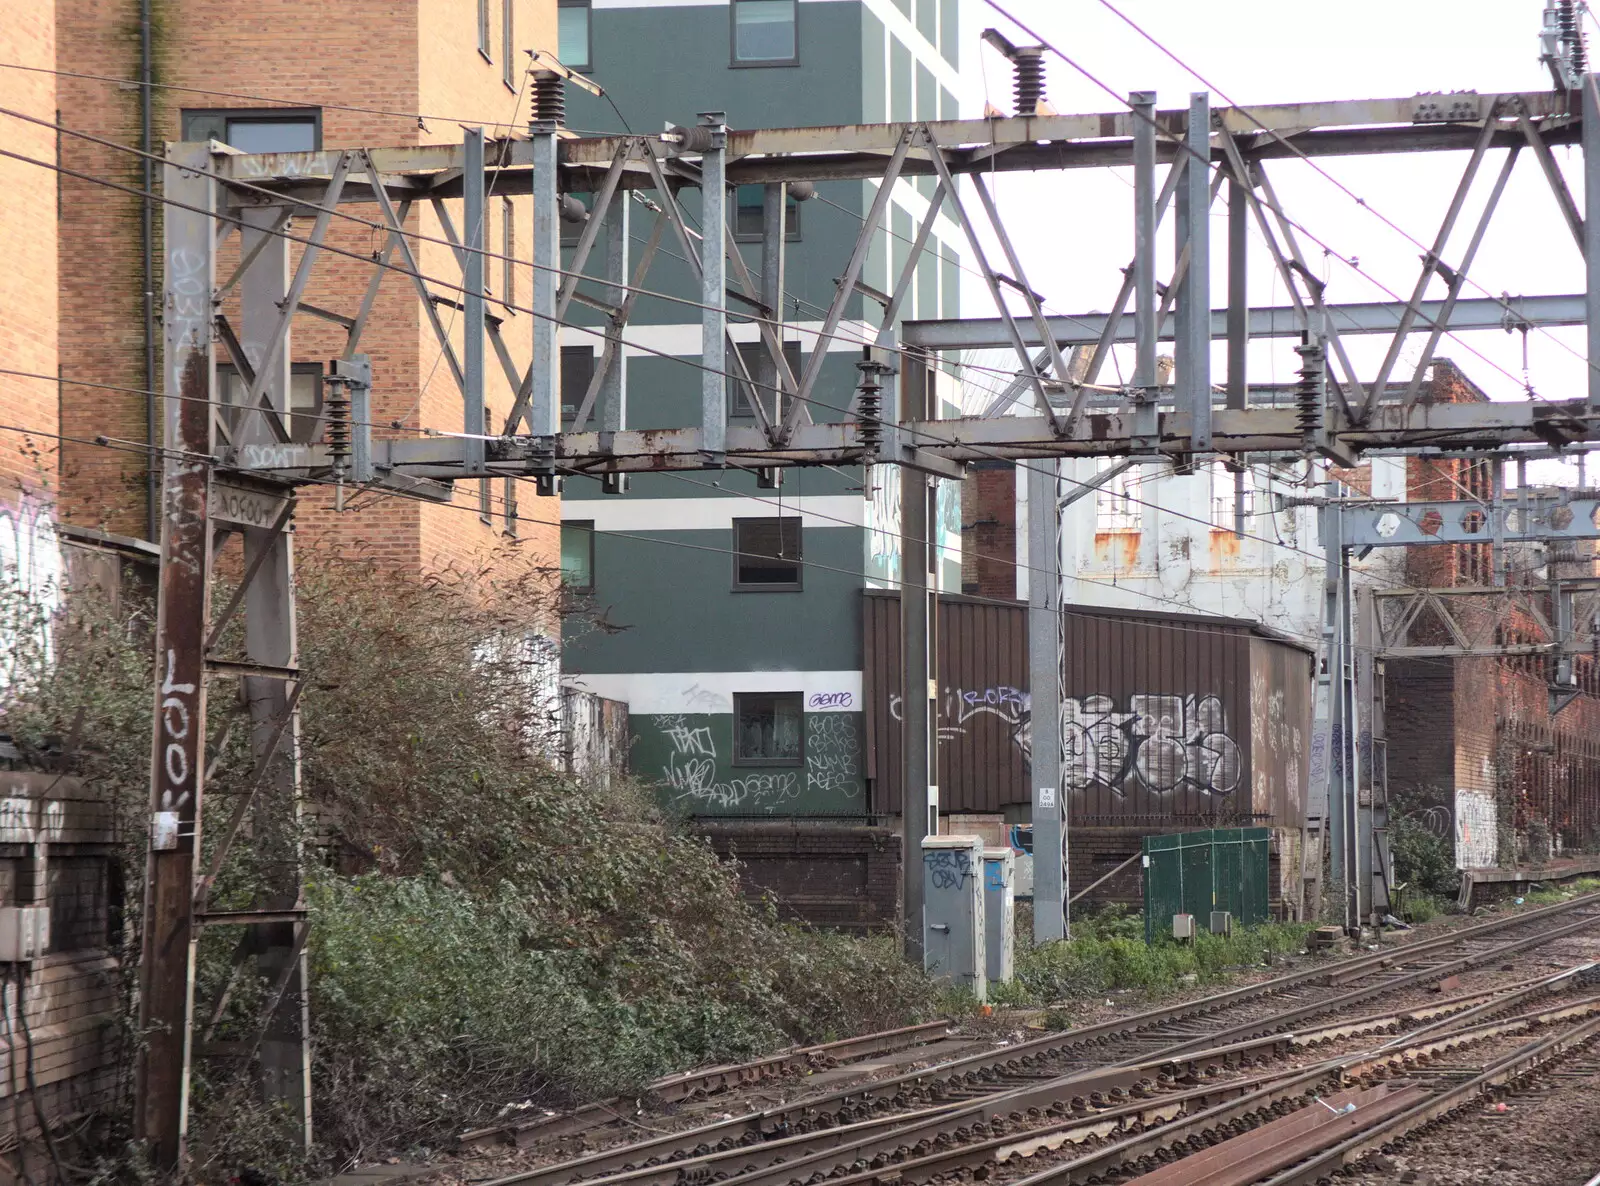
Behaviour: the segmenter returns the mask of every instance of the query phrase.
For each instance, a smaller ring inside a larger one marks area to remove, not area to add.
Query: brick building
[[[56,384],[50,380],[58,370],[55,217],[57,194],[56,176],[51,170],[8,157],[0,160],[0,180],[7,192],[7,216],[0,223],[0,245],[7,266],[0,273],[0,363],[9,373],[0,373],[0,473],[0,565],[13,570],[29,587],[48,592],[60,567],[52,529],[58,423]],[[49,70],[55,59],[54,3],[43,0],[12,11],[0,26],[0,61]],[[39,119],[52,121],[57,101],[55,76],[35,70],[0,70],[0,105]],[[13,118],[5,120],[7,148],[44,163],[54,160],[55,136],[49,127]]]
[[[138,155],[71,135],[80,130],[135,149],[146,142],[138,79],[151,77],[148,144],[158,154],[167,140],[215,138],[248,152],[459,142],[462,126],[483,126],[489,137],[519,132],[528,121],[527,49],[554,46],[556,0],[364,0],[332,9],[298,0],[183,0],[158,6],[145,52],[139,0],[60,0],[55,64],[62,70],[101,77],[61,77],[59,91],[62,163],[78,172],[142,189],[146,163]],[[146,326],[146,291],[161,292],[158,203],[145,233],[141,198],[67,176],[61,182],[60,294],[62,369],[69,377],[131,391],[64,386],[61,413],[67,435],[146,442],[158,417],[146,390],[158,386],[159,308]],[[462,484],[448,506],[394,496],[365,495],[336,517],[330,491],[312,486],[301,493],[301,541],[333,544],[414,572],[481,567],[492,554],[554,569],[559,530],[557,501],[537,499],[530,487],[494,484],[487,515],[480,515],[478,483]],[[360,348],[373,359],[373,422],[460,429],[461,398],[415,288],[405,275],[386,274]],[[62,512],[71,522],[126,537],[154,538],[153,473],[143,454],[69,443],[61,457]],[[323,253],[304,298],[307,304],[353,317],[385,237],[372,227],[336,217],[326,242],[361,259]],[[302,311],[292,326],[294,436],[314,440],[320,433],[321,371],[344,348],[345,328]],[[502,306],[529,300],[532,267],[489,261],[490,289],[516,363],[527,365],[532,319]],[[484,242],[507,255],[532,242],[530,200],[490,197]],[[422,274],[459,285],[461,271],[448,244],[413,241]],[[514,395],[502,374],[491,369],[485,395],[502,422]],[[441,222],[426,202],[415,204],[407,230],[443,240]],[[227,276],[237,261],[237,235],[219,253],[218,276]],[[460,351],[460,314],[447,304],[438,308]],[[342,213],[374,219],[376,206],[345,205]],[[219,349],[219,384],[228,395],[227,355]],[[305,237],[311,219],[295,218],[288,233]],[[461,202],[446,203],[456,227],[462,224]],[[236,317],[236,296],[223,310]],[[291,242],[291,269],[301,249]]]

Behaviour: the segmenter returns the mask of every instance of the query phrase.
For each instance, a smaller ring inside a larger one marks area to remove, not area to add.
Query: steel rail
[[[923,1045],[951,1033],[953,1022],[942,1020],[866,1034],[822,1044],[792,1048],[744,1063],[713,1066],[664,1077],[647,1085],[636,1095],[595,1102],[574,1110],[515,1123],[489,1126],[459,1134],[458,1147],[480,1147],[501,1143],[525,1144],[527,1140],[576,1133],[617,1120],[617,1111],[640,1099],[671,1103],[741,1087],[815,1065],[820,1061],[849,1062]]]
[[[907,1093],[933,1080],[948,1082],[960,1075],[971,1083],[1029,1070],[1039,1059],[1062,1055],[1074,1046],[1129,1035],[1178,1018],[1202,1014],[1304,984],[1347,982],[1350,967],[1379,970],[1393,966],[1400,957],[1410,958],[1459,945],[1514,926],[1536,922],[1600,901],[1600,894],[1591,894],[1407,945],[1397,951],[1370,954],[1221,993],[1206,998],[1063,1033],[768,1110],[601,1151],[582,1158],[498,1179],[494,1186],[516,1182],[542,1186],[579,1180],[619,1179],[632,1183],[670,1165],[673,1177],[690,1162],[701,1165],[757,1144],[784,1142],[774,1156],[803,1144],[813,1126],[833,1129],[830,1150],[853,1139],[858,1145],[905,1124],[979,1112],[1007,1101],[1018,1107],[1033,1106],[1060,1083],[1079,1082],[1085,1092],[1126,1090],[1144,1077],[1144,1070],[1241,1054],[1288,1040],[1281,1033],[1257,1038],[1275,1020],[1311,1016],[1538,946],[1592,925],[1592,918],[1506,944],[1333,998],[1312,1003],[1199,1040],[1128,1059],[1109,1067],[1052,1078],[1045,1084],[986,1094],[983,1100],[963,1108],[961,1103],[870,1120],[870,1108],[888,1106],[906,1107]],[[1256,1039],[1224,1047],[1216,1040],[1241,1033]],[[821,1110],[836,1103],[840,1108],[833,1115]]]
[[[1511,985],[1502,990],[1464,994],[1411,1009],[1353,1019],[1336,1028],[1297,1033],[1280,1033],[1215,1047],[1179,1059],[1161,1057],[1058,1077],[1039,1085],[983,1097],[967,1103],[867,1121],[818,1134],[802,1134],[766,1143],[715,1151],[586,1180],[586,1186],[664,1186],[713,1180],[738,1186],[785,1186],[812,1170],[828,1173],[899,1151],[929,1147],[952,1136],[964,1145],[998,1128],[996,1138],[1003,1136],[1007,1118],[1021,1124],[1026,1116],[1072,1112],[1074,1116],[1131,1097],[1142,1098],[1222,1066],[1245,1067],[1288,1056],[1294,1050],[1418,1020],[1444,1019],[1418,1032],[1427,1033],[1505,1011],[1523,1000],[1546,993],[1594,965],[1581,965],[1557,975]],[[1154,1098],[1168,1101],[1179,1097],[1160,1093]],[[994,1148],[995,1140],[969,1148]],[[1499,949],[1485,956],[1500,959]]]
[[[1302,1162],[1268,1180],[1263,1186],[1306,1186],[1360,1159],[1373,1149],[1394,1142],[1416,1128],[1454,1112],[1482,1094],[1526,1076],[1540,1066],[1600,1038],[1600,1017],[1592,1017],[1562,1032],[1530,1043],[1463,1083],[1432,1096],[1389,1119]]]

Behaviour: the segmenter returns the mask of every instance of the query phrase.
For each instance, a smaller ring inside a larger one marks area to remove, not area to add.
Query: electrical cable
[[[1146,120],[1159,136],[1165,137],[1179,151],[1187,154],[1208,170],[1212,167],[1209,159],[1201,160],[1200,154],[1188,145],[1185,139],[1160,127],[1159,123],[1138,112],[1127,100],[1092,72],[1054,45],[995,0],[983,0],[990,6],[1138,117]],[[1355,257],[1341,253],[1303,224],[1289,216],[1279,205],[1262,195],[1257,200],[1263,207],[1272,211],[1276,217],[1298,230],[1330,256],[1335,258],[1395,301],[1405,304],[1410,303],[1360,266]],[[1515,375],[1464,340],[1458,331],[1447,329],[1442,331],[1494,370],[1521,386]],[[1529,395],[1549,403],[1548,398],[1530,390]],[[1600,367],[1600,360],[1588,365]]]
[[[1153,46],[1206,87],[1220,96],[1236,110],[1355,203],[1427,256],[1431,254],[1432,248],[1413,236],[1366,199],[1360,196],[1321,166],[1288,138],[1265,124],[1250,109],[1240,105],[1229,95],[1211,82],[1109,0],[1098,1]],[[1590,362],[1569,345],[1553,335],[1545,326],[1534,327],[1562,348],[1592,366],[1600,366],[1600,361]],[[1465,283],[1492,299],[1499,299],[1493,291],[1468,273],[1462,276]],[[1333,253],[1343,264],[1348,261]]]
[[[244,226],[241,221],[215,212],[204,210],[162,195],[149,194],[135,187],[125,186],[107,179],[99,178],[44,161],[40,161],[8,150],[0,149],[0,155],[11,157],[21,161],[57,171],[96,184],[107,186],[164,203],[207,215],[237,225]],[[413,275],[459,292],[465,293],[465,287],[432,277],[423,276],[399,265],[385,263],[324,243],[319,245],[321,250],[354,258],[361,262],[383,267],[409,275]],[[692,359],[670,354],[664,351],[645,346],[639,343],[625,343],[623,344],[632,346],[642,352],[658,356],[730,379],[736,378],[725,370],[707,365],[703,362],[696,362]],[[506,303],[506,308],[529,312],[534,317],[545,318],[593,334],[600,333],[595,327],[585,326],[575,326],[548,315],[539,313],[529,308]],[[1167,508],[1158,508],[1177,518],[1191,521],[1208,527],[1212,526],[1211,522]],[[343,215],[352,220],[390,233],[396,229],[388,225],[358,218],[354,216]],[[848,409],[828,404],[809,396],[806,402],[834,411],[849,414]],[[284,231],[267,231],[289,240],[309,244],[309,240],[302,239]],[[43,122],[31,117],[0,108],[0,113],[14,115],[32,122]],[[1246,534],[1245,538],[1249,538],[1278,547],[1278,541]],[[691,301],[684,298],[674,298],[667,294],[652,294],[659,295],[666,299],[674,299],[704,308],[700,302]],[[122,147],[136,155],[149,155],[127,146],[119,146],[111,142],[101,141],[115,147]],[[297,199],[288,199],[321,210],[331,209]],[[1056,474],[1059,480],[1067,481],[1079,486],[1088,485]],[[1292,550],[1300,551],[1320,561],[1322,557],[1301,549],[1296,548]],[[100,139],[84,133],[71,132],[71,134],[84,136],[89,139],[98,140]],[[1156,506],[1141,500],[1129,499],[1139,505]],[[492,252],[485,252],[493,258],[508,258]],[[1017,461],[1018,468],[1029,469],[1033,468]],[[243,182],[243,188],[260,189]],[[998,454],[994,454],[997,460],[1009,460]],[[436,240],[449,246],[448,240]],[[1447,439],[1448,434],[1441,434],[1441,439]],[[930,434],[923,433],[931,439],[936,439]],[[988,0],[993,5],[995,0]],[[333,213],[339,213],[335,208]],[[884,419],[883,423],[890,423]],[[420,236],[425,239],[430,237]],[[59,130],[70,131],[66,129]]]

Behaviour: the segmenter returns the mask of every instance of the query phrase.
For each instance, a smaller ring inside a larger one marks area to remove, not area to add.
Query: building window
[[[732,61],[734,65],[798,65],[797,0],[731,0],[732,35]]]
[[[756,393],[770,421],[776,418],[776,391],[759,385],[763,366],[770,358],[764,343],[759,340],[751,343],[739,343],[738,352],[746,371],[757,384]],[[732,348],[727,351],[728,393],[728,418],[733,421],[752,423],[755,418],[746,394],[747,389],[738,377],[739,371],[735,365]],[[783,353],[791,372],[798,380],[803,368],[800,341],[784,341]]]
[[[734,589],[793,590],[801,588],[801,520],[797,516],[784,518],[734,519],[735,569]]]
[[[502,240],[501,247],[503,275],[502,298],[508,313],[513,312],[511,307],[516,301],[515,282],[515,239],[514,206],[510,198],[502,198]]]
[[[758,242],[762,239],[765,226],[764,207],[764,185],[738,185],[736,192],[734,227],[736,240],[743,242]],[[800,228],[798,203],[786,194],[784,222],[786,241],[800,241]]]
[[[490,41],[490,0],[477,0],[477,42],[478,50],[485,60],[492,61]]]
[[[1129,531],[1142,531],[1141,477],[1139,467],[1131,467],[1113,478],[1100,488],[1097,499],[1096,532]],[[1102,468],[1107,468],[1115,462],[1108,458],[1102,462]]]
[[[560,394],[561,400],[561,421],[563,430],[571,430],[576,420],[577,413],[592,380],[595,364],[595,352],[593,346],[561,346]]]
[[[1211,522],[1215,529],[1231,531],[1235,529],[1236,475],[1221,462],[1214,462],[1211,468],[1212,514]],[[1247,521],[1255,514],[1255,492],[1254,474],[1248,469],[1243,472],[1242,506],[1244,515]]]
[[[323,403],[322,383],[323,369],[320,363],[296,363],[292,365],[289,398],[289,430],[291,441],[301,444],[313,443],[321,438]],[[249,391],[238,371],[232,364],[218,364],[217,372],[222,402],[225,406],[240,407]]]
[[[591,0],[558,0],[558,57],[563,64],[572,69],[587,71],[592,70]]]
[[[803,695],[799,692],[734,693],[734,765],[803,765]]]
[[[515,0],[502,0],[503,70],[503,81],[506,87],[515,91],[517,87],[515,78],[514,21]]]
[[[313,151],[321,148],[321,111],[316,109],[261,108],[244,110],[190,109],[183,111],[181,120],[182,136],[185,141],[215,140],[249,154]]]
[[[588,593],[594,591],[594,521],[568,520],[561,524],[561,576],[564,589],[577,593]]]

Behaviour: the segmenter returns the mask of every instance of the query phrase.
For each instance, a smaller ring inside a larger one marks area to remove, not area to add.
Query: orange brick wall
[[[517,81],[528,60],[519,49],[553,44],[555,0],[490,0],[491,63],[477,51],[476,0],[356,0],[333,9],[296,0],[157,0],[156,80],[170,86],[272,97],[288,106],[321,107],[324,148],[458,142],[462,123],[524,127],[529,106],[502,82],[502,3],[516,3]],[[62,313],[72,319],[69,372],[101,382],[143,388],[138,201],[73,181],[64,215]],[[490,552],[505,552],[500,482],[494,485],[496,523],[487,527],[477,519],[477,483],[458,490],[455,506],[424,506],[407,498],[368,493],[347,500],[352,509],[335,515],[331,492],[314,486],[303,491],[300,521],[303,542],[351,548],[403,568],[425,572],[452,565],[478,567]],[[409,277],[387,273],[360,348],[374,361],[373,421],[460,429],[460,396]],[[90,446],[68,451],[62,473],[72,518],[143,537],[147,510],[143,459]],[[64,0],[59,62],[65,68],[134,79],[139,67],[138,0]],[[129,145],[139,142],[137,92],[79,79],[63,90],[62,122]],[[76,435],[145,438],[143,397],[79,392],[70,397],[64,412]],[[327,252],[318,260],[305,300],[353,316],[373,269],[362,261]],[[261,100],[167,90],[157,91],[155,140],[178,137],[182,107],[271,107]],[[63,148],[74,168],[138,185],[139,163],[129,155],[66,137]],[[346,333],[338,326],[302,314],[293,325],[292,354],[295,361],[324,361],[341,353]],[[509,552],[533,564],[554,564],[559,528],[528,523]],[[383,245],[381,231],[336,218],[328,244],[367,257]],[[461,272],[448,246],[414,242],[422,272],[459,285]],[[491,349],[487,357],[492,425],[502,424],[512,396]],[[520,511],[531,519],[559,521],[558,506],[519,483]],[[507,319],[506,334],[518,365],[526,365],[530,336],[524,315]],[[443,233],[431,210],[413,210],[407,227],[436,238]],[[531,244],[531,210],[526,198],[517,200],[519,255]],[[237,260],[236,235],[219,254],[219,279]],[[499,245],[501,206],[493,201],[488,243]],[[460,354],[459,314],[441,307]],[[375,205],[343,206],[344,212],[373,220]],[[524,268],[517,295],[526,304],[532,270]],[[313,220],[297,216],[290,234],[305,236]],[[491,283],[499,289],[500,268],[491,261]],[[452,218],[461,225],[460,202],[452,202]],[[301,251],[291,244],[291,268]],[[235,301],[223,310],[237,319]]]
[[[56,317],[56,174],[50,169],[0,157],[0,184],[6,191],[6,215],[0,222],[0,327],[0,367],[54,377],[58,368]],[[15,509],[25,490],[33,503],[48,500],[56,466],[56,442],[50,435],[30,436],[0,428],[0,508]],[[0,61],[50,69],[55,57],[54,3],[44,0],[14,7],[0,23]],[[35,429],[46,435],[57,430],[57,383],[0,373],[0,424]],[[54,119],[56,88],[54,75],[18,70],[0,70],[0,104],[46,120]],[[55,159],[55,134],[51,128],[10,118],[4,119],[7,149],[47,163]]]

